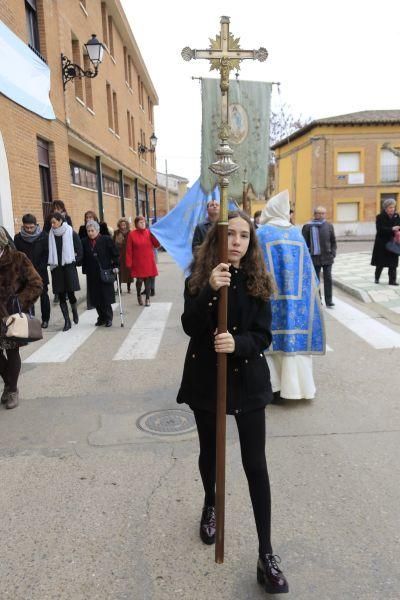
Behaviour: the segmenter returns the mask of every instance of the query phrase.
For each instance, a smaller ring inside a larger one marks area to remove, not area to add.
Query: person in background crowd
[[[89,210],[85,212],[84,217],[84,224],[80,226],[78,234],[81,240],[88,237],[86,225],[89,220],[93,220],[99,223],[100,229],[100,235],[110,235],[110,233],[107,223],[103,222],[100,223],[98,217],[94,211]]]
[[[332,267],[336,254],[337,245],[333,225],[326,221],[326,208],[319,206],[314,209],[314,219],[303,226],[302,233],[310,253],[319,280],[321,269],[323,270],[324,290],[324,295],[326,307],[331,308],[335,306],[332,300]]]
[[[261,210],[257,210],[259,211],[255,211],[253,218],[253,222],[255,229],[259,228],[261,215]]]
[[[48,288],[49,280],[47,267],[49,250],[48,243],[48,234],[41,230],[34,215],[27,213],[22,218],[22,224],[21,231],[14,238],[16,250],[24,253],[30,260],[42,279],[43,288],[40,298],[42,328],[47,328],[50,317],[50,302],[48,292]]]
[[[288,583],[278,564],[279,559],[273,554],[271,539],[271,493],[265,451],[266,436],[265,407],[272,397],[269,373],[264,351],[271,343],[271,309],[269,300],[273,290],[273,282],[266,270],[252,222],[241,210],[228,213],[228,264],[218,262],[217,226],[213,227],[194,256],[190,276],[185,283],[182,323],[185,333],[190,337],[181,384],[177,398],[177,403],[187,403],[194,412],[200,444],[199,467],[205,493],[200,525],[200,539],[207,545],[215,544],[216,526],[215,516],[216,412],[217,353],[227,353],[227,414],[234,415],[238,429],[243,466],[248,482],[258,537],[257,579],[269,593],[288,593]],[[217,333],[220,289],[228,285],[228,333]]]
[[[109,235],[101,235],[99,222],[92,220],[88,220],[86,226],[88,236],[82,240],[83,254],[82,271],[87,277],[87,282],[91,300],[98,314],[98,318],[95,325],[108,327],[112,327],[113,314],[112,305],[115,301],[114,282],[106,283],[101,280],[100,269],[113,269],[116,273],[118,270],[119,252],[115,244]]]
[[[293,226],[295,223],[294,208],[293,210],[291,207],[290,212],[290,222]]]
[[[60,200],[54,200],[51,204],[49,213],[46,218],[44,222],[43,230],[48,234],[51,230],[51,218],[52,214],[56,212],[61,214],[66,222],[73,228],[71,217],[67,213],[67,211],[64,202]],[[60,301],[57,292],[56,294],[53,289],[54,294],[53,303],[56,304]]]
[[[82,245],[78,235],[66,221],[60,213],[53,213],[51,216],[51,230],[49,234],[49,255],[48,262],[51,272],[53,291],[59,295],[60,307],[65,321],[63,331],[69,330],[71,326],[67,302],[67,295],[71,306],[74,324],[78,324],[79,320],[77,308],[77,301],[74,292],[80,290],[79,278],[76,265],[81,263],[82,257]]]
[[[41,278],[26,255],[11,248],[9,240],[5,234],[4,229],[0,228],[0,320],[19,310],[17,299],[22,310],[27,311],[31,308],[42,292],[42,283]],[[1,397],[1,403],[8,409],[12,409],[18,406],[19,400],[18,381],[21,368],[21,361],[19,349],[24,344],[7,338],[0,329],[0,375],[4,383],[4,387]]]
[[[126,264],[130,272],[132,278],[136,278],[136,285],[137,297],[139,305],[143,305],[143,301],[141,297],[141,288],[143,281],[145,288],[145,307],[150,306],[151,278],[158,275],[154,254],[154,248],[158,247],[159,243],[147,227],[144,216],[137,216],[134,222],[136,229],[130,232],[127,239],[126,254]]]
[[[43,230],[48,233],[50,232],[52,227],[51,222],[52,216],[54,213],[58,213],[62,215],[63,219],[67,222],[67,224],[73,227],[72,221],[70,216],[68,214],[64,202],[60,200],[54,200],[51,205],[49,214],[47,216],[44,223]]]
[[[130,293],[131,289],[132,278],[129,270],[126,264],[126,250],[127,240],[130,230],[130,224],[127,218],[120,218],[117,223],[117,227],[114,233],[113,239],[118,249],[120,260],[119,264],[120,288],[122,293],[122,285],[124,282],[127,286],[127,292]]]
[[[257,232],[268,271],[274,279],[278,293],[271,298],[272,316],[272,344],[266,356],[270,370],[274,400],[285,399],[291,400],[314,399],[316,390],[313,375],[312,354],[325,354],[325,342],[324,327],[319,296],[319,283],[304,239],[298,229],[289,222],[290,211],[288,190],[286,190],[270,199],[262,212],[261,225]]]
[[[386,249],[386,244],[392,240],[395,232],[400,230],[400,217],[396,209],[396,204],[395,200],[390,198],[383,201],[381,213],[376,216],[376,234],[372,256],[371,265],[375,266],[375,283],[379,285],[379,279],[384,268],[388,268],[389,285],[398,286],[397,279],[398,255]]]
[[[206,236],[208,231],[213,224],[218,221],[220,210],[220,204],[215,200],[209,200],[207,203],[207,220],[197,225],[194,231],[192,242],[192,252],[194,253],[195,249],[202,244]]]
[[[9,242],[9,245],[11,249],[15,249],[15,245],[13,240],[11,236],[9,234],[6,228],[2,226],[0,226],[0,232],[2,231],[7,238]]]

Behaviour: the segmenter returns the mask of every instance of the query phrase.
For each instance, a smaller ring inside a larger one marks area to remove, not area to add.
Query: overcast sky
[[[276,0],[270,3],[263,0],[230,1],[202,0],[198,3],[173,0],[160,2],[121,0],[161,103],[155,110],[155,132],[158,137],[157,158],[157,170],[164,171],[168,159],[168,171],[188,178],[191,185],[200,175],[200,151],[201,113],[200,84],[190,77],[209,76],[208,61],[201,60],[184,62],[180,55],[181,49],[187,45],[196,49],[209,48],[209,37],[214,38],[220,28],[220,15],[231,16],[230,31],[241,40],[241,49],[251,49],[265,46],[270,54],[265,63],[242,61],[241,79],[281,82],[281,92],[279,97],[274,86],[273,101],[275,105],[283,102],[289,105],[295,116],[318,118],[371,109],[400,109],[400,0],[384,0],[368,3],[361,0],[337,0],[331,3],[320,0]]]

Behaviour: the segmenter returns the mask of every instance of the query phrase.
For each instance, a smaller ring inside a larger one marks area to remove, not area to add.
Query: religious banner
[[[267,186],[269,155],[269,136],[270,104],[272,83],[268,82],[258,82],[238,80],[229,80],[229,100],[228,109],[231,134],[228,141],[233,151],[233,161],[240,166],[239,170],[232,174],[229,181],[229,196],[241,201],[243,192],[244,169],[247,168],[246,179],[251,185],[256,195],[264,194]],[[201,187],[207,194],[217,185],[217,177],[209,170],[209,166],[216,160],[215,152],[219,145],[218,129],[221,122],[221,94],[218,79],[202,78],[202,144],[201,167]]]

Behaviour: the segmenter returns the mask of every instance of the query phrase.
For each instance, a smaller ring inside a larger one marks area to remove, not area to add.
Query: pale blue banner
[[[50,68],[32,50],[0,20],[0,93],[27,109],[46,119],[52,120],[56,118],[49,96],[50,86]]]

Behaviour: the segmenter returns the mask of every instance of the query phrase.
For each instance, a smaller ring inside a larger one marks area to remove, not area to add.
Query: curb
[[[333,285],[335,286],[364,303],[371,303],[372,301],[367,292],[351,286],[339,280],[333,279]]]

